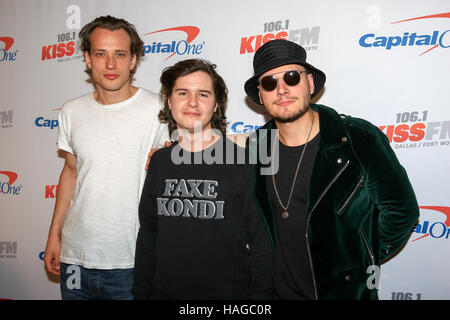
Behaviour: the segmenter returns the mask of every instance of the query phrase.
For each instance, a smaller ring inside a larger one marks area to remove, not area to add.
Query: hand
[[[51,274],[60,275],[60,256],[61,244],[60,239],[53,239],[53,240],[49,238],[46,249],[45,248],[44,260],[47,271],[51,273]]]
[[[146,164],[145,170],[149,170],[148,169],[150,162],[150,160],[154,153],[160,149],[161,148],[154,148],[153,150],[152,148],[148,155],[148,158]],[[167,141],[165,143],[165,147],[169,147],[172,143],[173,142]]]

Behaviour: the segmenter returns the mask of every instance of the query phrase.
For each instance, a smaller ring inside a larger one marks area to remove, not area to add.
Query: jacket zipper
[[[362,176],[359,181],[357,185],[350,195],[346,200],[344,203],[337,212],[338,215],[340,215],[342,211],[346,208],[350,201],[356,193],[358,189],[359,189],[363,182],[365,178],[365,176]]]
[[[318,204],[327,192],[329,189],[335,182],[342,173],[347,167],[348,166],[350,161],[348,159],[347,161],[332,180],[327,186],[316,202],[314,206],[313,206],[310,214],[308,217],[306,227],[306,233],[305,233],[307,249],[310,266],[312,274],[313,284],[314,289],[315,299],[318,300],[317,286],[315,278],[313,262],[312,261],[311,251],[310,247],[308,234],[308,230],[310,219],[314,211]]]
[[[370,250],[369,243],[367,241],[366,237],[362,231],[362,230],[358,233],[360,234],[362,239],[363,239],[364,246],[366,247],[367,253],[368,253],[370,258],[370,261],[374,267],[375,263],[375,258],[372,252],[372,250]]]
[[[369,246],[365,236],[363,232],[361,231],[360,230],[360,234],[363,241],[365,247],[370,257],[370,260],[373,266],[375,265],[375,261],[374,256]]]

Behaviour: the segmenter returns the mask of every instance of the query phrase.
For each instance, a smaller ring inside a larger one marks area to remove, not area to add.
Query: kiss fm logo
[[[17,258],[17,254],[18,242],[16,241],[0,241],[0,258]]]
[[[8,171],[0,171],[0,194],[12,195],[19,196],[22,188],[22,185],[14,185],[18,177],[18,174],[14,172]],[[5,181],[5,177],[7,178]]]
[[[4,129],[5,128],[11,128],[13,125],[13,110],[9,110],[5,111],[0,111],[0,128]]]
[[[320,27],[321,26],[307,27],[296,29],[290,29],[290,19],[284,20],[270,21],[263,24],[263,33],[261,34],[241,37],[240,54],[244,54],[256,52],[263,44],[271,40],[278,39],[285,39],[299,44],[304,47],[306,51],[318,50],[318,46]]]
[[[14,43],[14,38],[10,37],[0,37],[0,62],[10,61],[13,62],[16,60],[17,53],[18,51],[17,49],[13,51],[10,50]],[[2,47],[3,44],[3,49]]]
[[[64,62],[72,60],[81,59],[83,56],[79,44],[79,40],[76,41],[77,31],[65,31],[57,34],[56,39],[56,43],[52,43],[47,45],[42,46],[41,57],[41,61],[57,59],[58,62]],[[67,18],[66,19],[66,30],[79,30],[81,27],[81,9],[79,6],[71,4],[66,9]]]
[[[435,239],[448,239],[450,232],[450,207],[438,206],[420,206],[420,210],[425,210],[425,212],[421,212],[421,217],[424,217],[423,221],[417,225],[413,231],[419,237],[412,236],[411,242],[412,242],[428,237]]]
[[[359,40],[359,46],[366,48],[381,47],[386,50],[390,50],[395,47],[432,46],[418,55],[422,55],[438,47],[445,48],[450,48],[450,30],[441,31],[435,30],[430,34],[420,34],[420,32],[404,32],[403,35],[377,35],[373,33],[369,33],[362,36]],[[446,18],[450,18],[450,12],[446,13],[443,13],[424,16],[393,22],[390,24],[406,23],[404,22],[418,21],[426,19]]]
[[[440,121],[426,122],[429,114],[428,110],[422,111],[402,112],[396,114],[396,124],[392,125],[382,125],[378,128],[386,134],[394,149],[405,148],[419,148],[444,146],[450,146],[450,121]]]
[[[193,26],[181,26],[177,27],[169,28],[146,33],[145,32],[144,36],[168,32],[171,36],[173,32],[180,33],[180,32],[187,38],[181,40],[157,41],[153,41],[152,44],[148,44],[144,45],[144,49],[143,56],[150,54],[164,54],[168,55],[164,60],[164,62],[176,54],[180,56],[189,55],[200,55],[204,48],[205,42],[197,43],[193,42],[197,37],[200,32],[200,28]]]
[[[42,48],[41,57],[41,61],[57,59],[58,62],[63,62],[82,58],[83,56],[79,45],[79,41],[75,41],[76,39],[76,32],[65,32],[57,35],[57,43],[48,45],[44,45]]]
[[[46,185],[45,188],[45,197],[46,199],[50,198],[51,199],[56,198],[58,190],[59,185]]]

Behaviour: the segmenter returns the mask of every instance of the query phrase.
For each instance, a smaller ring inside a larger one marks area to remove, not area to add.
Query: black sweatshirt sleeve
[[[242,185],[243,189],[242,194],[244,198],[243,205],[243,213],[245,213],[247,229],[250,254],[250,272],[251,276],[250,293],[250,299],[256,300],[273,298],[273,251],[268,232],[264,224],[263,219],[257,207],[253,191],[254,175],[254,169],[248,165],[244,182]]]
[[[158,171],[157,166],[156,152],[153,156],[151,165],[149,168],[141,196],[139,207],[139,214],[140,228],[138,234],[136,246],[134,274],[133,293],[135,300],[150,299],[151,285],[155,270],[155,249],[157,233],[157,209],[155,205],[154,196],[152,196],[152,177]]]

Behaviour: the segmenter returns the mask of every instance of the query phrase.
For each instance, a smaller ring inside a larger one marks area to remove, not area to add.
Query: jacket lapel
[[[361,173],[352,165],[356,160],[351,145],[351,139],[343,125],[339,116],[333,109],[320,105],[312,105],[311,107],[319,113],[320,129],[320,142],[316,153],[308,190],[308,202],[307,206],[308,214],[311,214],[334,185],[341,177],[340,182],[344,177],[348,180],[349,185]],[[337,192],[344,191],[339,189]]]

